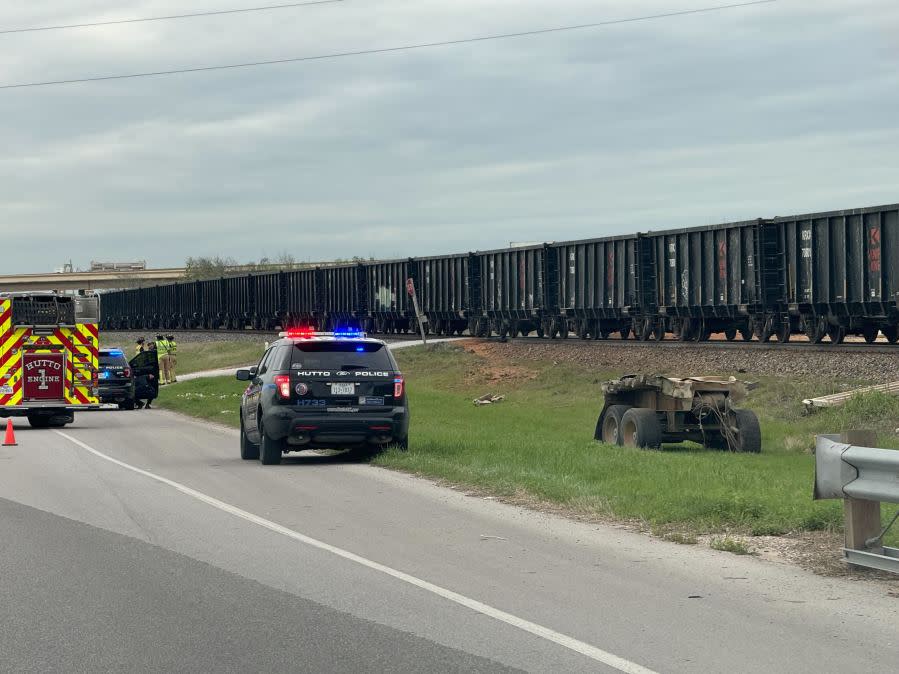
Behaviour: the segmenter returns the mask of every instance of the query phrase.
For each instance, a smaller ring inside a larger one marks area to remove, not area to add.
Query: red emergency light
[[[316,332],[314,328],[308,327],[301,327],[297,328],[289,328],[283,335],[289,338],[302,338],[308,339],[316,336]]]

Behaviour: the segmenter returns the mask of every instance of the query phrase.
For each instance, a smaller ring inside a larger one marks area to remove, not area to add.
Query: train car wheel
[[[667,330],[666,329],[666,323],[664,318],[660,318],[653,328],[652,335],[656,342],[665,340]]]
[[[844,340],[846,332],[845,328],[842,326],[828,326],[828,335],[832,344],[841,344]]]
[[[777,338],[779,343],[786,343],[790,341],[791,335],[791,325],[789,319],[785,319],[777,329]]]
[[[887,340],[891,344],[896,344],[899,339],[899,324],[890,324],[882,327],[882,331]]]
[[[822,318],[813,318],[806,320],[806,331],[809,341],[816,344],[820,344],[827,335],[827,326],[826,321]]]
[[[707,340],[708,338],[706,335],[706,329],[704,321],[700,319],[697,321],[693,331],[692,337],[692,341],[699,342]]]

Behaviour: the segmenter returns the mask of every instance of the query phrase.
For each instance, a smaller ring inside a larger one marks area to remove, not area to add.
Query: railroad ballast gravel
[[[494,355],[524,362],[529,360],[568,363],[602,372],[645,373],[685,376],[703,376],[740,374],[774,376],[815,377],[882,383],[899,380],[899,353],[865,353],[863,347],[851,352],[836,350],[831,353],[817,349],[793,348],[779,351],[776,344],[771,346],[749,345],[742,349],[693,346],[658,346],[629,343],[621,344],[611,340],[582,342],[578,340],[535,340],[516,340],[505,343],[497,341],[483,341],[480,348],[495,351]]]

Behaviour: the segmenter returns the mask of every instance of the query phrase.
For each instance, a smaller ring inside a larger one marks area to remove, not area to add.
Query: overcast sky
[[[244,261],[286,252],[303,261],[359,256],[408,256],[492,248],[523,241],[562,240],[899,201],[899,3],[894,0],[781,0],[773,4],[570,32],[367,56],[152,78],[0,90],[0,221],[3,273],[53,270],[69,259],[83,268],[93,260],[146,259],[150,266],[180,266],[188,256],[221,255]],[[341,3],[264,12],[70,30],[0,34],[0,84],[255,61],[393,46],[616,19],[728,3],[705,0],[347,0]],[[29,0],[0,8],[0,29],[147,16],[268,4],[259,0]]]

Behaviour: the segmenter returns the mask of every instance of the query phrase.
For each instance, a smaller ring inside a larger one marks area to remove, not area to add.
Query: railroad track
[[[613,339],[601,340],[584,340],[570,337],[562,343],[568,344],[573,343],[581,344],[586,347],[599,347],[603,345],[613,345],[628,348],[653,348],[682,349],[697,348],[702,349],[768,351],[778,352],[817,353],[825,353],[886,354],[899,355],[899,344],[891,345],[887,341],[871,344],[860,342],[851,342],[835,345],[827,343],[815,344],[808,342],[790,342],[782,344],[775,342],[710,340],[703,342],[669,340],[659,341],[646,341]],[[549,340],[536,337],[518,337],[507,341],[518,343],[562,342],[560,340]],[[499,338],[490,338],[491,341],[500,341]]]
[[[582,340],[575,337],[569,337],[564,344],[579,344],[585,347],[598,347],[604,345],[612,345],[630,348],[660,348],[675,349],[694,348],[728,350],[743,350],[812,353],[843,353],[888,354],[899,355],[899,344],[892,345],[885,341],[869,344],[859,340],[835,345],[827,343],[815,344],[806,341],[776,342],[711,340],[700,342],[669,339],[660,342],[652,340],[646,341],[613,339],[599,340]],[[244,336],[277,337],[279,330],[266,331],[210,329],[181,329],[177,330],[165,330],[165,334],[239,335]],[[420,336],[411,334],[373,334],[370,336],[397,341],[420,341]],[[534,336],[511,338],[507,342],[522,343],[563,343],[560,339],[551,340]],[[154,333],[155,329],[149,330],[113,330],[104,332],[145,333]],[[500,341],[499,337],[490,337],[487,341]],[[436,339],[442,336],[430,335]]]

